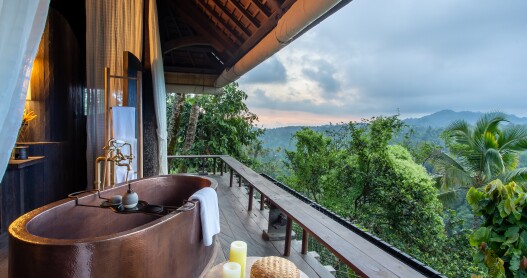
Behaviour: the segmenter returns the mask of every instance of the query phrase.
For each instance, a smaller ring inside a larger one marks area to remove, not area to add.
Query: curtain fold
[[[41,38],[45,25],[49,7],[49,0],[28,0],[6,1],[0,0],[0,100],[0,144],[0,180],[2,180],[13,148],[16,142],[17,132],[20,128],[27,90],[31,73],[32,66]]]
[[[111,75],[123,75],[123,51],[129,51],[140,59],[142,54],[143,14],[143,0],[86,0],[86,37],[87,113],[87,148],[86,152],[88,188],[92,188],[94,179],[94,164],[97,157],[104,154],[102,149],[106,143],[104,139],[104,132],[105,123],[104,114],[105,110],[104,101],[104,68],[109,66]],[[122,98],[122,79],[111,79],[110,86],[110,92],[112,96],[112,105],[116,104],[118,98]]]
[[[154,99],[154,103],[157,122],[158,151],[159,169],[159,174],[161,175],[168,174],[167,157],[167,136],[166,101],[166,92],[161,47],[158,21],[156,0],[149,0],[149,13],[148,17],[149,35],[150,60],[151,64]]]

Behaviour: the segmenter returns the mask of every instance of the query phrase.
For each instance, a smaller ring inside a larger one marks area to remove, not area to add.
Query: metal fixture
[[[107,145],[103,149],[105,150],[106,156],[101,156],[96,159],[95,166],[95,174],[94,189],[101,190],[101,182],[99,182],[99,165],[102,161],[104,169],[102,180],[102,188],[113,185],[115,171],[115,167],[107,167],[109,166],[107,162],[112,162],[115,166],[120,167],[127,167],[125,182],[128,182],[129,173],[132,168],[132,162],[134,158],[131,144],[127,142],[121,140],[117,140],[112,138],[108,141]],[[122,149],[128,146],[128,155],[123,153]],[[108,181],[106,180],[108,175],[110,176]],[[108,168],[110,168],[110,172],[108,173]]]

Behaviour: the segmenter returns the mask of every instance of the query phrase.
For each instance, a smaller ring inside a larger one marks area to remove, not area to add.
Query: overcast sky
[[[401,117],[417,117],[444,109],[479,111],[501,111],[527,117],[527,0],[435,0],[431,1],[413,0],[355,0],[238,80],[241,88],[249,94],[248,107],[260,117],[260,125],[271,127],[291,125],[314,125],[343,122],[378,115],[392,115],[400,111]]]

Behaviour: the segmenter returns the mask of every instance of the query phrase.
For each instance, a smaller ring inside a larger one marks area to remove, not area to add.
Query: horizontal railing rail
[[[264,198],[280,209],[287,217],[286,239],[284,255],[288,256],[291,248],[290,244],[292,225],[292,220],[303,228],[302,247],[303,254],[307,248],[307,233],[313,237],[347,265],[357,274],[363,277],[444,277],[438,272],[405,253],[369,233],[362,230],[349,221],[328,210],[287,186],[264,174],[259,174],[230,156],[222,155],[169,155],[168,159],[212,159],[214,172],[216,172],[216,161],[220,160],[220,170],[222,175],[226,165],[230,168],[230,186],[233,187],[233,178],[235,174],[239,177],[239,187],[244,179],[249,187],[249,203],[248,211],[252,210],[252,201],[255,188],[262,196],[260,209],[263,209]]]

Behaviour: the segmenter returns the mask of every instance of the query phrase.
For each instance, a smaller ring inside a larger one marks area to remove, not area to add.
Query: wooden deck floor
[[[221,232],[218,238],[221,244],[222,250],[218,256],[216,262],[225,261],[229,254],[230,242],[237,240],[241,240],[247,242],[248,246],[248,256],[282,256],[284,249],[284,241],[263,241],[262,234],[263,229],[267,229],[268,210],[259,211],[259,199],[253,201],[253,211],[247,211],[248,205],[248,196],[246,187],[238,187],[236,182],[232,189],[229,185],[228,174],[222,177],[218,176],[214,176],[219,183],[217,191],[219,200]],[[297,267],[310,277],[332,277],[327,270],[320,265],[311,255],[301,255],[301,242],[293,240],[291,256],[285,257],[295,263]]]
[[[247,211],[248,203],[248,197],[246,187],[238,187],[236,183],[233,187],[229,187],[229,182],[228,175],[218,176],[208,176],[214,178],[218,181],[218,186],[217,190],[220,210],[221,233],[218,237],[221,247],[214,265],[227,260],[229,254],[230,242],[237,240],[241,240],[247,242],[248,246],[248,256],[282,256],[284,248],[284,241],[266,241],[262,239],[262,231],[267,228],[267,224],[268,210],[259,211],[259,202],[255,199],[253,203],[254,207],[252,211]],[[291,256],[286,258],[293,262],[305,273],[310,277],[332,277],[327,270],[322,267],[312,256],[300,254],[301,247],[299,242],[294,240],[292,245]],[[7,235],[2,235],[0,238],[0,277],[7,277],[7,266],[8,262],[7,253]]]

